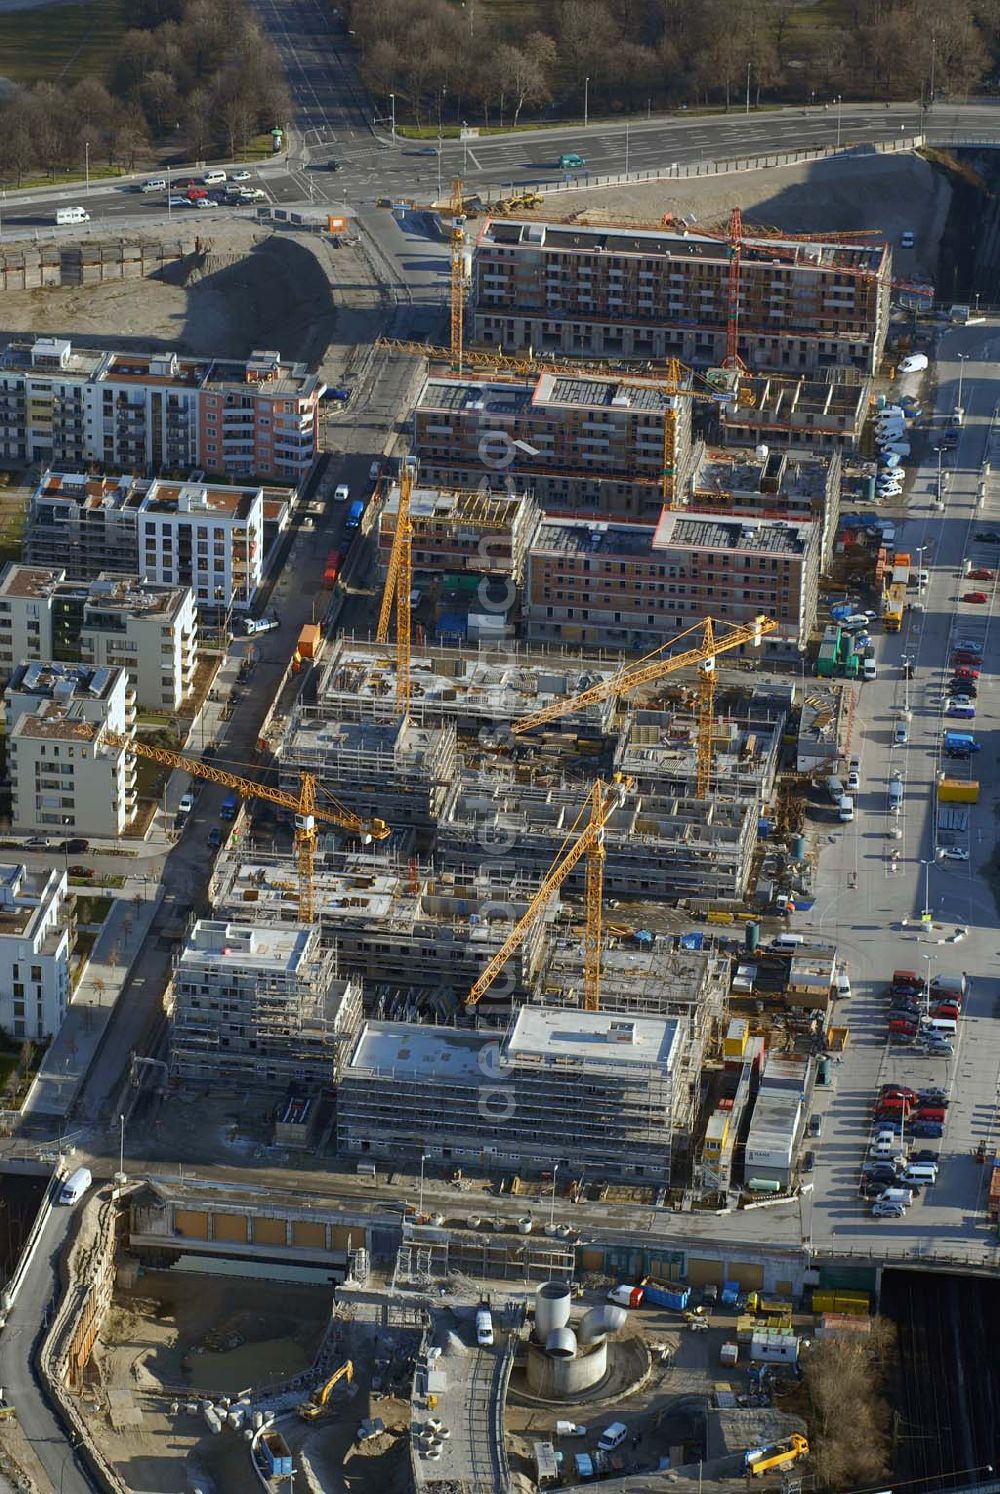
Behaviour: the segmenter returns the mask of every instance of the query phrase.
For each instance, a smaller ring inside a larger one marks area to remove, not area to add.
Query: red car
[[[936,1019],[950,1020],[957,1021],[961,1015],[959,1006],[953,1002],[945,1002],[934,1007],[932,1015]]]
[[[996,575],[995,571],[987,568],[978,568],[970,570],[967,574],[967,579],[979,581],[993,581]]]
[[[194,202],[208,197],[208,193],[206,189],[195,186],[189,189],[185,194],[188,200]]]
[[[918,1093],[911,1088],[901,1086],[887,1085],[879,1091],[880,1103],[884,1103],[895,1098],[912,1103],[918,1100]]]
[[[979,667],[982,663],[982,655],[968,651],[956,651],[953,655],[953,667],[963,665]]]
[[[171,187],[181,191],[189,188],[199,186],[198,179],[192,178],[185,178],[181,179],[177,179],[171,183]]]
[[[963,665],[954,667],[953,678],[957,680],[977,680],[980,676],[980,671],[978,667]]]
[[[975,591],[963,594],[961,600],[966,603],[981,604],[986,604],[988,601],[987,593]]]

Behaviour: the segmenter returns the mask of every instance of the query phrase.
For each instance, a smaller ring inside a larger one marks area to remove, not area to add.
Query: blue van
[[[354,500],[351,504],[346,517],[344,527],[346,531],[352,532],[358,530],[361,523],[364,511],[364,502],[361,500]]]
[[[976,714],[975,705],[970,702],[962,701],[950,698],[945,709],[945,715],[953,718],[964,719],[974,719]]]
[[[226,797],[220,809],[220,818],[224,821],[231,821],[235,820],[239,805],[239,796],[235,791],[231,791]]]

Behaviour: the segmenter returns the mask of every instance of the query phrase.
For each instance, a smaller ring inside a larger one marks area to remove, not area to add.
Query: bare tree
[[[498,84],[514,103],[513,125],[516,129],[524,103],[538,104],[549,96],[545,68],[540,58],[550,52],[554,61],[555,45],[551,38],[535,36],[528,38],[524,49],[507,46],[501,47],[494,60]]]

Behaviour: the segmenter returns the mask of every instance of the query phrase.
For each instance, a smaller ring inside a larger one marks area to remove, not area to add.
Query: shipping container
[[[723,1365],[732,1366],[738,1364],[739,1352],[739,1348],[737,1343],[725,1343],[721,1346],[720,1353],[720,1361]]]
[[[287,1478],[293,1476],[293,1461],[291,1451],[280,1432],[273,1430],[263,1432],[260,1442],[270,1477]]]
[[[941,775],[938,781],[938,798],[940,802],[978,804],[979,796],[979,782],[975,780],[958,780]]]
[[[651,1278],[647,1278],[642,1282],[645,1304],[667,1307],[676,1311],[682,1311],[687,1308],[691,1296],[689,1287],[679,1288],[658,1282]]]
[[[308,623],[301,628],[297,643],[297,651],[301,659],[316,659],[322,636],[320,624]]]
[[[325,562],[323,584],[328,587],[332,587],[339,576],[342,564],[342,553],[338,550],[334,550],[329,553]]]
[[[813,1313],[861,1314],[871,1314],[871,1298],[869,1293],[839,1290],[813,1290],[811,1304]]]

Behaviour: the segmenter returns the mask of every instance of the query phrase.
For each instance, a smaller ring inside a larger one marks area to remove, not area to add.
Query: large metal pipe
[[[542,1285],[536,1293],[535,1306],[535,1335],[539,1343],[545,1344],[553,1331],[565,1327],[569,1322],[571,1307],[571,1290],[565,1282],[551,1281]]]
[[[625,1324],[628,1314],[622,1307],[604,1303],[594,1307],[585,1315],[577,1330],[578,1341],[583,1347],[597,1342],[608,1334],[619,1331]]]
[[[552,1331],[547,1337],[545,1343],[545,1350],[550,1357],[566,1359],[575,1357],[577,1350],[577,1341],[574,1332],[569,1327],[561,1327]]]

